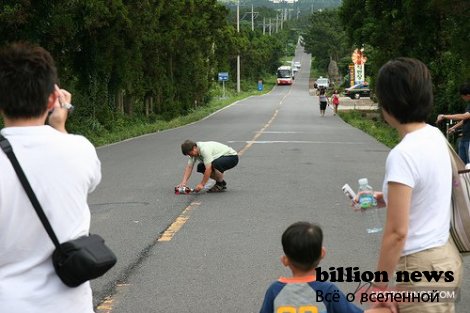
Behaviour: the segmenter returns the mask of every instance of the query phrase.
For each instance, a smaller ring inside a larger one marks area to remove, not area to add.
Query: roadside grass
[[[347,111],[339,111],[338,113],[341,118],[346,122],[354,127],[360,129],[375,138],[380,142],[384,144],[389,148],[393,148],[400,140],[399,136],[396,130],[388,125],[382,118],[379,112],[375,110],[366,111],[354,110],[349,110]]]
[[[87,128],[81,127],[79,133],[87,138],[96,146],[100,146],[117,142],[134,137],[178,127],[198,121],[223,108],[237,101],[252,96],[261,95],[270,92],[275,84],[275,75],[267,77],[263,80],[263,91],[258,91],[255,83],[250,86],[249,90],[243,91],[238,94],[234,91],[226,90],[225,98],[221,97],[223,95],[214,95],[210,101],[205,105],[190,111],[188,114],[176,117],[170,120],[159,119],[158,116],[153,121],[143,118],[119,118],[116,122],[112,130],[108,130],[96,123],[90,125]]]

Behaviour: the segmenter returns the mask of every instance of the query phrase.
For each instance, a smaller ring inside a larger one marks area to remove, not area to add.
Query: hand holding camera
[[[60,89],[57,85],[55,85],[55,89],[58,94],[58,107],[66,109],[70,113],[73,111],[74,107],[71,103],[72,96],[71,93],[64,89]]]
[[[66,120],[68,115],[72,112],[74,107],[70,103],[72,98],[71,93],[64,89],[60,89],[56,84],[55,87],[55,92],[56,100],[54,104],[53,110],[49,113],[48,124],[59,131],[66,132],[65,125]]]

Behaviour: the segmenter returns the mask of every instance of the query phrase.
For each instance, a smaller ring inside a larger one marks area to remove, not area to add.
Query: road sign
[[[218,81],[228,81],[229,76],[228,72],[219,72],[218,75]]]

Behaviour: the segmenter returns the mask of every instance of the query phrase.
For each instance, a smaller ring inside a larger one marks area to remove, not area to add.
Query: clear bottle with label
[[[358,204],[362,211],[365,218],[366,225],[366,229],[367,233],[377,233],[382,231],[382,226],[379,217],[378,211],[377,202],[374,196],[374,192],[372,187],[368,183],[368,178],[362,178],[358,180],[359,185],[358,194]]]

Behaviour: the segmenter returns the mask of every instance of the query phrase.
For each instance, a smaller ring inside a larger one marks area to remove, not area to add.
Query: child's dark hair
[[[284,232],[282,236],[282,241],[283,251],[289,260],[291,265],[302,271],[308,271],[318,266],[321,258],[323,235],[322,229],[318,225],[307,222],[298,222],[289,226]]]

